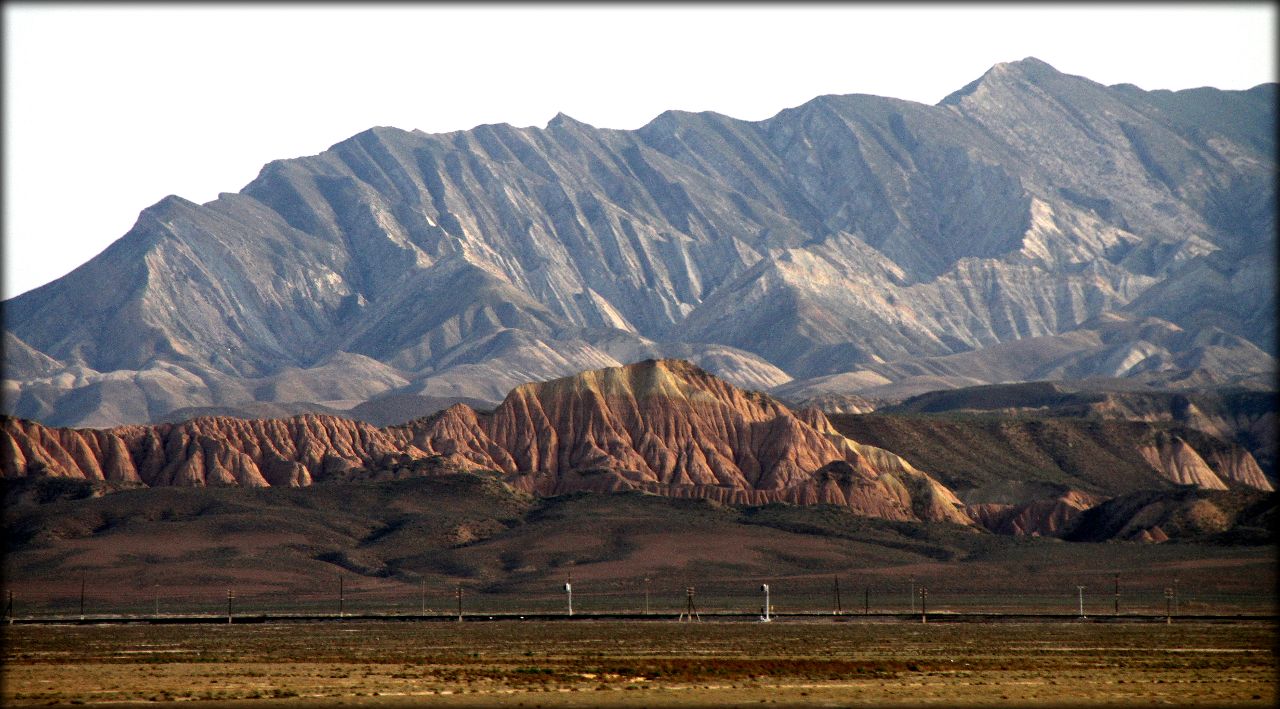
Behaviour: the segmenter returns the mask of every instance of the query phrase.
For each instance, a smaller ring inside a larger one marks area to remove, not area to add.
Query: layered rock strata
[[[795,503],[843,505],[863,515],[899,520],[929,520],[973,524],[959,500],[945,487],[891,452],[853,442],[837,433],[820,411],[808,410],[798,416],[768,395],[743,391],[682,360],[650,360],[634,365],[590,371],[571,377],[517,387],[492,414],[481,414],[461,404],[407,425],[382,429],[336,417],[309,414],[282,420],[245,420],[220,417],[197,418],[183,423],[98,430],[55,429],[19,419],[5,418],[1,440],[4,477],[40,474],[155,485],[305,485],[359,468],[392,467],[409,460],[437,456],[449,467],[498,471],[515,488],[545,496],[576,491],[640,490],[667,496],[705,498],[733,504]]]
[[[893,520],[947,521],[1009,534],[1057,536],[1070,529],[1075,518],[1108,497],[1071,488],[1049,497],[999,503],[975,502],[966,506],[951,489],[895,453],[842,436],[820,410],[809,408],[794,412],[766,394],[741,390],[682,360],[649,360],[632,365],[584,372],[571,377],[516,387],[492,413],[480,413],[462,403],[405,425],[381,428],[337,417],[311,414],[284,419],[249,420],[208,416],[179,423],[97,430],[52,428],[20,419],[4,418],[0,438],[3,477],[50,475],[149,486],[181,485],[304,486],[327,479],[358,479],[367,470],[417,471],[434,469],[494,471],[513,487],[542,497],[575,492],[641,491],[670,497],[710,499],[739,506],[777,502],[842,505],[862,515]],[[1136,457],[1147,462],[1151,486],[1175,484],[1210,490],[1273,488],[1246,450],[1228,445],[1199,451],[1177,435],[1161,435],[1136,447]],[[435,467],[409,466],[429,458]]]

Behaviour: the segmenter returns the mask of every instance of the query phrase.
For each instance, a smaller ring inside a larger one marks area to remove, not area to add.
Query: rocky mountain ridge
[[[546,496],[582,490],[606,492],[641,490],[669,496],[707,498],[738,505],[776,502],[839,504],[873,517],[971,522],[952,493],[893,454],[848,440],[834,431],[820,412],[805,412],[803,420],[766,395],[742,391],[685,362],[667,360],[587,372],[572,377],[515,388],[492,414],[480,414],[460,403],[431,418],[384,429],[334,417],[306,415],[283,420],[200,418],[177,424],[125,427],[106,431],[54,429],[16,419],[6,419],[3,439],[5,478],[39,474],[158,486],[176,485],[305,486],[319,479],[340,479],[357,468],[391,467],[434,456],[442,470],[494,470],[515,488]]]
[[[1183,426],[1238,445],[1248,451],[1265,474],[1274,477],[1275,465],[1277,394],[1273,391],[1257,391],[1240,388],[1203,389],[1196,391],[1163,391],[1128,385],[1120,380],[1086,382],[1034,382],[984,386],[927,393],[877,410],[889,414],[993,414],[998,416],[1143,422]]]
[[[861,443],[843,434],[815,408],[794,413],[769,396],[737,388],[682,360],[648,361],[625,367],[590,371],[566,378],[516,387],[492,413],[479,413],[459,403],[432,417],[382,429],[338,417],[309,414],[281,420],[248,420],[220,417],[197,418],[182,423],[97,430],[53,429],[21,419],[5,418],[1,440],[4,478],[55,476],[146,486],[307,486],[317,482],[401,477],[461,470],[491,471],[514,489],[545,497],[580,491],[608,492],[635,491],[748,506],[779,502],[838,505],[865,516],[893,520],[982,524],[1011,533],[1054,533],[1064,521],[1120,491],[1188,485],[1202,489],[1273,488],[1246,451],[1220,442],[1202,455],[1179,436],[1158,436],[1147,442],[1134,438],[1129,457],[1137,469],[1129,483],[1108,473],[1088,491],[1067,489],[1046,504],[1033,492],[1021,508],[972,493],[964,500],[954,491],[974,487],[957,478],[953,489],[888,449]]]
[[[372,128],[315,156],[272,162],[243,190],[201,206],[172,196],[143,211],[132,230],[100,255],[60,280],[5,302],[5,412],[55,425],[104,426],[155,421],[180,408],[309,403],[342,411],[379,396],[467,397],[495,403],[518,384],[654,357],[685,357],[741,386],[765,390],[799,380],[811,391],[846,396],[900,384],[912,392],[961,384],[1100,374],[1193,385],[1266,379],[1274,369],[1274,158],[1271,154],[1275,85],[1239,91],[1145,92],[1129,86],[1106,87],[1030,59],[999,65],[934,107],[873,96],[823,96],[758,123],[670,110],[636,131],[597,129],[560,114],[543,129],[492,125],[440,135]],[[826,388],[827,378],[847,375],[860,389]]]

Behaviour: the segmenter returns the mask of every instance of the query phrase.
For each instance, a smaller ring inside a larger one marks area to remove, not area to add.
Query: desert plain
[[[501,706],[925,706],[1273,706],[1276,701],[1276,633],[1272,621],[918,623],[902,619],[876,622],[846,616],[765,623],[713,621],[679,623],[667,618],[647,621],[349,622],[206,625],[13,625],[4,627],[3,702],[5,706],[94,704],[124,707],[193,700],[203,707],[346,705]]]

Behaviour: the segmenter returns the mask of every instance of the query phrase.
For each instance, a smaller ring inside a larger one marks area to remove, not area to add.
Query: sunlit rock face
[[[893,453],[855,443],[836,433],[821,413],[811,409],[800,418],[768,395],[741,390],[682,360],[651,360],[629,366],[590,371],[566,378],[518,387],[491,414],[479,414],[461,403],[427,419],[384,429],[332,416],[308,415],[280,420],[244,420],[226,417],[198,418],[183,423],[98,430],[58,429],[7,417],[0,442],[4,449],[4,477],[48,475],[154,486],[265,485],[308,485],[323,479],[346,479],[353,470],[406,468],[426,458],[444,470],[472,469],[498,472],[514,487],[544,496],[577,491],[641,490],[668,496],[706,498],[733,504],[795,503],[843,505],[865,515],[900,520],[929,520],[973,524],[957,498],[946,488]]]
[[[157,421],[174,409],[300,402],[342,410],[376,397],[409,395],[497,402],[518,384],[657,357],[686,358],[738,385],[762,390],[790,384],[819,397],[822,381],[941,386],[1064,376],[1117,376],[1179,384],[1213,384],[1266,373],[1274,369],[1274,84],[1243,91],[1146,92],[1130,86],[1106,87],[1031,59],[999,65],[934,106],[871,96],[823,96],[756,123],[710,113],[665,112],[637,131],[597,129],[560,114],[543,128],[488,125],[444,135],[373,127],[315,156],[270,162],[249,185],[202,206],[171,196],[142,211],[133,228],[98,257],[49,285],[6,302],[5,411],[51,424],[104,426]]]
[[[1004,480],[1005,502],[981,501],[994,492],[971,492],[968,505],[935,476],[921,470],[893,451],[859,442],[839,433],[824,413],[812,407],[794,412],[766,394],[742,390],[683,360],[648,360],[632,365],[588,371],[560,379],[517,387],[492,412],[480,413],[462,403],[403,425],[381,428],[335,416],[309,414],[283,419],[196,418],[178,424],[132,425],[105,430],[53,428],[7,416],[0,431],[0,473],[5,479],[46,476],[102,481],[117,486],[303,486],[330,481],[360,481],[468,470],[495,475],[515,489],[541,497],[577,492],[640,491],[669,497],[709,499],[732,505],[793,504],[842,506],[864,516],[891,520],[945,522],[982,527],[1001,534],[1058,536],[1074,533],[1081,514],[1108,499],[1108,495],[1066,488],[1045,496],[1043,487]],[[1144,490],[1273,490],[1248,451],[1220,441],[1200,442],[1199,452],[1180,437],[1162,433],[1131,441],[1132,458],[1146,465],[1108,482],[1112,494]],[[906,438],[938,435],[930,421],[898,420]]]

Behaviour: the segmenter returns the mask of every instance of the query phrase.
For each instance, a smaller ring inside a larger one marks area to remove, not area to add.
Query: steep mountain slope
[[[976,382],[1051,376],[1040,371],[1164,378],[1198,386],[1274,370],[1274,275],[1268,267],[1274,224],[1274,84],[1243,92],[1153,92],[1102,86],[1029,59],[1000,65],[934,107],[872,96],[824,96],[760,122],[670,111],[636,131],[596,129],[559,114],[543,129],[492,125],[439,135],[375,127],[311,157],[272,162],[243,190],[201,206],[172,196],[143,211],[133,229],[103,253],[62,279],[4,303],[7,348],[21,353],[6,364],[5,411],[62,425],[100,425],[152,421],[183,407],[307,402],[342,409],[372,397],[403,394],[496,400],[517,384],[650,357],[684,356],[741,385],[764,388],[846,372],[872,371],[892,382],[923,375],[938,358],[963,357],[983,370]],[[996,348],[1021,344],[1047,362],[1037,370],[1014,366]],[[1153,327],[1184,333],[1149,342],[1139,332]],[[354,368],[337,387],[325,367]]]
[[[816,404],[824,396],[860,397],[891,403],[941,389],[970,387],[992,382],[1121,378],[1157,389],[1197,390],[1231,385],[1256,389],[1274,388],[1273,358],[1243,338],[1225,334],[1217,326],[1189,332],[1168,321],[1106,313],[1083,323],[1069,333],[1025,338],[953,355],[907,358],[885,363],[868,363],[855,370],[809,379],[796,379],[772,389],[773,394],[802,405]]]
[[[1233,388],[1209,389],[1193,392],[1147,390],[1119,380],[1093,380],[1085,382],[1040,382],[983,386],[927,393],[877,411],[888,414],[983,413],[1026,417],[1132,421],[1183,426],[1241,446],[1255,458],[1262,471],[1274,479],[1275,465],[1277,396],[1275,392]]]
[[[831,424],[845,436],[897,452],[948,486],[963,500],[970,515],[985,527],[997,533],[1054,536],[1076,533],[1081,514],[1112,498],[1140,494],[1167,502],[1180,490],[1237,491],[1273,491],[1275,486],[1246,448],[1200,430],[1159,420],[1111,420],[1098,416],[1083,418],[1049,413],[1038,407],[1018,406],[1033,402],[1068,401],[1072,396],[1049,384],[974,388],[966,399],[985,406],[981,411],[959,409],[933,414],[910,413],[832,414]],[[897,409],[907,411],[926,410],[962,400],[963,390],[916,397]],[[1144,541],[1165,541],[1157,535]]]
[[[1074,489],[1103,499],[1142,489],[1170,489],[1183,484],[1211,490],[1238,486],[1270,491],[1274,486],[1245,449],[1194,429],[1141,422],[959,414],[915,415],[873,413],[864,415],[832,414],[831,424],[845,436],[902,453],[913,464],[931,472],[967,502],[1020,503]]]
[[[1184,489],[1171,493],[1140,492],[1118,497],[1083,512],[1076,526],[1064,537],[1071,541],[1130,540],[1160,542],[1170,539],[1191,540],[1211,540],[1217,543],[1247,543],[1274,540],[1275,520],[1275,495],[1261,497],[1256,493],[1240,491],[1222,492]]]
[[[398,476],[454,470],[487,470],[499,473],[515,488],[545,496],[583,490],[601,491],[640,490],[668,496],[703,498],[739,504],[778,502],[839,504],[868,516],[904,520],[938,520],[972,524],[952,492],[892,453],[843,438],[817,410],[796,415],[766,395],[740,390],[681,360],[647,361],[627,367],[590,371],[564,379],[518,387],[490,414],[480,414],[459,403],[432,417],[385,429],[330,416],[306,415],[283,420],[195,419],[181,423],[99,430],[50,429],[36,423],[6,417],[0,443],[4,477],[57,476],[149,486],[306,486],[319,479],[367,479],[371,469],[391,470]]]

